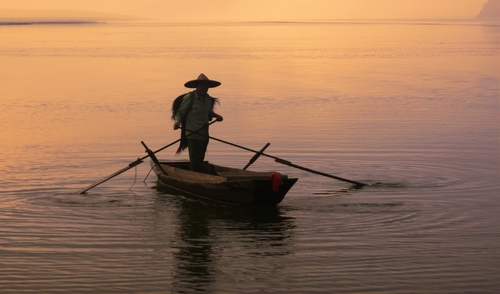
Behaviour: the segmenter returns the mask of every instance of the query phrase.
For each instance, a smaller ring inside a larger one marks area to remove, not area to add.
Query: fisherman
[[[187,147],[188,148],[191,170],[199,172],[203,172],[203,163],[209,140],[209,122],[214,118],[218,121],[222,121],[224,117],[214,112],[214,107],[219,99],[211,97],[208,93],[209,88],[218,87],[221,83],[214,80],[210,80],[207,76],[202,73],[197,79],[186,82],[184,86],[188,88],[194,88],[195,90],[187,94],[182,98],[182,102],[174,115],[174,123],[173,128],[176,130],[182,127],[186,133],[187,139],[187,144],[183,145],[181,141],[178,153]]]

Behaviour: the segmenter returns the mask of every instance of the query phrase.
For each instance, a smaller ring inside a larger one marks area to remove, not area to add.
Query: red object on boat
[[[279,174],[275,173],[271,173],[269,176],[273,181],[273,189],[272,187],[273,192],[278,192],[280,187],[283,185],[283,180]]]

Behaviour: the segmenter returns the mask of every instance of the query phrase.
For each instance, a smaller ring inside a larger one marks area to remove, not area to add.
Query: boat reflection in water
[[[198,291],[209,291],[212,284],[228,277],[234,277],[234,274],[248,268],[248,263],[244,267],[241,262],[249,258],[248,253],[255,255],[255,258],[266,258],[281,257],[290,254],[291,250],[290,246],[293,239],[293,232],[295,228],[294,219],[287,216],[280,207],[274,206],[251,205],[245,206],[230,204],[216,203],[161,191],[159,195],[158,205],[160,212],[164,206],[175,206],[176,216],[174,217],[175,237],[170,241],[174,263],[172,267],[173,291],[184,291],[188,289]],[[275,266],[271,262],[268,266]]]

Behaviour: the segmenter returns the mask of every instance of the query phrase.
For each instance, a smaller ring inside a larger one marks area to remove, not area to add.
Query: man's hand
[[[217,119],[215,120],[220,122],[223,121],[223,117],[222,116],[218,114],[214,114],[214,117]]]
[[[173,128],[175,130],[179,129],[180,127],[180,123],[174,123]]]

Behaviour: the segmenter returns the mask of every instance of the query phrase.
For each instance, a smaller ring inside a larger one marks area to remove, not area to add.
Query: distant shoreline
[[[93,24],[102,24],[106,22],[102,21],[0,21],[0,26],[5,25],[5,26],[28,25],[74,25]]]
[[[361,19],[317,20],[267,20],[245,21],[234,21],[230,20],[218,21],[169,21],[171,22],[156,21],[142,22],[142,24],[152,24],[156,23],[164,25],[181,26],[216,26],[223,25],[252,26],[269,25],[273,26],[280,25],[343,25],[347,24],[358,25],[379,25],[390,24],[413,25],[487,25],[500,26],[499,22],[486,19],[470,18],[472,19]],[[42,25],[91,25],[108,24],[116,21],[108,20],[26,20],[0,19],[0,26],[19,26]]]

